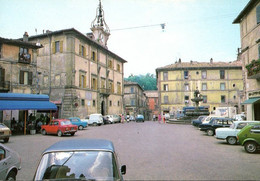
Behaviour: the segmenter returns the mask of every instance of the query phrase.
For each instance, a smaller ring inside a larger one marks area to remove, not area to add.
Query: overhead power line
[[[112,31],[126,30],[130,29],[145,28],[157,26],[161,26],[163,32],[164,32],[166,24],[164,23],[160,24],[146,25],[133,27],[129,27],[116,29],[109,30]]]

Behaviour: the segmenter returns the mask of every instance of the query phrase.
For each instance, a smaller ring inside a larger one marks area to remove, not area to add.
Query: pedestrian
[[[156,121],[155,116],[154,114],[153,117],[153,121]]]
[[[125,123],[124,122],[125,119],[123,113],[121,116],[121,123]]]
[[[165,123],[165,115],[163,113],[163,123]]]
[[[159,114],[158,117],[158,122],[161,123],[161,114]]]

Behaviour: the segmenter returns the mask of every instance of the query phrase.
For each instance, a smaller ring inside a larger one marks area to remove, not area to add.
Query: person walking
[[[163,123],[165,123],[165,114],[163,114]]]
[[[159,114],[158,117],[158,122],[161,123],[161,114]]]
[[[121,123],[125,123],[124,122],[125,119],[123,113],[121,116]]]

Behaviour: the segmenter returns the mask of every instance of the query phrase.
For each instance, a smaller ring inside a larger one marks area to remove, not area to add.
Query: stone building
[[[242,61],[244,84],[245,102],[242,103],[246,106],[247,118],[249,120],[260,120],[260,112],[255,110],[260,110],[260,0],[250,0],[249,2],[232,23],[236,24],[240,24],[240,31],[241,47],[238,55],[238,59]]]
[[[194,103],[190,100],[194,97],[193,95],[195,90],[198,89],[203,96],[203,102],[200,103],[201,106],[208,106],[210,111],[214,111],[216,107],[225,107],[234,106],[238,108],[238,112],[242,111],[241,110],[240,104],[243,97],[243,86],[242,67],[240,61],[229,62],[213,62],[212,58],[209,62],[182,62],[179,58],[179,61],[174,64],[169,65],[162,67],[156,69],[157,79],[158,92],[159,96],[159,108],[161,113],[168,113],[173,114],[177,111],[181,110],[185,106],[194,106]]]
[[[38,54],[37,69],[39,85],[39,93],[50,95],[50,100],[56,103],[59,109],[58,117],[65,118],[76,116],[83,118],[92,113],[100,113],[104,115],[109,114],[121,114],[123,111],[123,104],[124,66],[125,60],[107,49],[107,43],[110,33],[109,29],[105,22],[103,9],[101,3],[99,3],[96,16],[91,25],[92,32],[85,35],[73,28],[55,31],[46,31],[45,33],[29,37],[29,41],[42,44],[43,48],[39,49]]]
[[[125,114],[132,116],[135,116],[139,114],[145,115],[144,116],[147,121],[149,118],[148,110],[147,97],[145,94],[143,89],[138,83],[134,82],[125,82],[124,87],[124,98],[125,110]]]
[[[156,90],[150,90],[148,91],[144,91],[144,92],[148,99],[149,116],[149,120],[152,120],[154,114],[157,118],[159,113],[158,97],[158,91]]]

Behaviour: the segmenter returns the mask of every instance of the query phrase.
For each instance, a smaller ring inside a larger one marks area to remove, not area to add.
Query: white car
[[[95,125],[93,126],[99,125],[99,126],[103,124],[103,119],[102,114],[90,114],[88,122],[89,125]]]
[[[216,132],[216,136],[215,134],[216,139],[219,139],[226,140],[228,144],[229,144],[233,145],[237,143],[237,133],[244,127],[249,124],[256,123],[260,122],[260,121],[234,121],[232,125],[228,128],[217,128],[215,132]]]
[[[18,172],[21,168],[21,159],[17,152],[14,151],[2,144],[0,144],[0,180],[16,180],[16,176]]]

